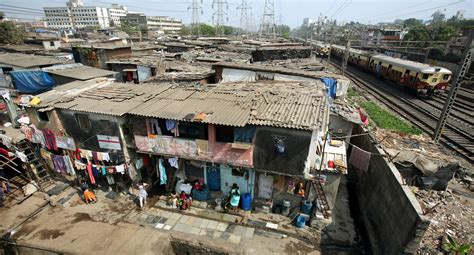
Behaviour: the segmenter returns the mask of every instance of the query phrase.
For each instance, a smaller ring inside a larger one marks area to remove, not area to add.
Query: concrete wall
[[[415,253],[421,239],[428,227],[430,221],[422,215],[422,210],[414,195],[408,186],[402,185],[402,179],[400,174],[394,165],[386,161],[384,157],[377,155],[371,155],[369,170],[365,173],[352,169],[350,173],[357,179],[356,189],[360,207],[361,216],[368,234],[372,249],[374,254],[388,254]],[[352,137],[351,142],[357,146],[372,153],[383,154],[383,150],[375,146],[369,136]],[[354,134],[362,133],[362,128],[358,126],[354,128]]]
[[[255,175],[255,171],[252,169],[244,169],[240,170],[243,172],[247,171],[248,177],[242,176],[236,176],[232,175],[232,168],[227,165],[221,164],[220,166],[221,186],[221,190],[224,195],[229,195],[231,187],[233,183],[236,183],[239,187],[241,194],[246,194],[244,193],[250,192],[253,198],[254,193]]]

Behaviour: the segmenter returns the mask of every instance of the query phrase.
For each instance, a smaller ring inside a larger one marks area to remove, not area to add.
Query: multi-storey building
[[[126,16],[121,17],[121,22],[129,24],[130,26],[148,28],[148,30],[168,32],[176,32],[181,30],[182,26],[182,22],[181,20],[168,17],[164,16],[146,16],[145,14],[136,12],[128,12]]]
[[[149,30],[156,30],[166,32],[176,32],[181,30],[182,26],[182,22],[181,20],[168,17],[164,16],[150,16],[146,18],[147,22],[147,26]]]
[[[125,17],[127,15],[128,11],[127,7],[120,5],[116,4],[112,4],[111,6],[112,7],[108,9],[108,14],[111,26],[120,26],[121,24],[120,20],[122,16],[123,17]]]
[[[90,6],[84,6],[82,1],[78,0],[70,0],[65,7],[44,7],[44,11],[49,28],[56,29],[85,28],[86,27],[97,26],[101,28],[108,28],[112,22],[115,25],[120,24],[120,17],[126,15],[127,9],[126,7],[116,5],[112,5],[112,8],[108,9],[104,7]]]

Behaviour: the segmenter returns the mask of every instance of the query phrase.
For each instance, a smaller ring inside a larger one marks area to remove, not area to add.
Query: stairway
[[[321,184],[320,180],[313,180],[312,183],[314,190],[315,188],[316,194],[316,199],[320,206],[321,206],[321,210],[324,217],[324,218],[328,219],[331,215],[331,213],[329,205],[324,191]]]
[[[25,164],[27,167],[27,172],[29,172],[29,176],[39,185],[40,190],[44,192],[47,187],[51,186],[52,180],[49,167],[40,154],[33,146],[28,140],[25,139],[17,144],[17,149],[22,152],[26,155],[28,160]]]

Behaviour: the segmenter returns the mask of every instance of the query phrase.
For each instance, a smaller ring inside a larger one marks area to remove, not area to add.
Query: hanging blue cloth
[[[321,78],[321,80],[325,85],[325,86],[328,90],[328,95],[330,98],[335,99],[336,98],[337,82],[335,79],[331,78],[330,78],[324,77],[326,78]]]
[[[243,127],[234,127],[234,141],[236,142],[240,142],[251,143],[255,133],[256,129],[256,127],[254,126],[247,126]]]
[[[166,120],[166,127],[168,131],[169,131],[176,128],[177,126],[177,122],[173,120]]]
[[[160,181],[160,185],[163,185],[167,183],[167,177],[165,167],[163,165],[163,160],[161,157],[159,160],[159,165]]]
[[[51,89],[55,85],[55,81],[49,76],[49,74],[43,71],[33,70],[35,71],[16,71],[10,72],[15,88],[19,91],[25,93],[37,93]]]

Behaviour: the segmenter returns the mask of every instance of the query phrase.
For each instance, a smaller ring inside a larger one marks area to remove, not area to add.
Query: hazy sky
[[[293,28],[301,25],[303,18],[307,17],[315,20],[321,13],[339,21],[355,21],[374,24],[378,22],[389,21],[399,18],[404,19],[412,17],[427,20],[433,12],[439,9],[445,13],[448,18],[460,10],[465,10],[465,17],[472,18],[474,10],[473,0],[333,0],[274,0],[275,6],[275,22],[289,25]],[[127,5],[131,11],[141,11],[148,15],[164,15],[182,19],[186,23],[191,23],[191,11],[186,10],[192,0],[84,0],[84,5],[94,5],[106,7],[113,3]],[[0,0],[0,10],[4,11],[8,17],[14,17],[26,19],[33,19],[42,17],[40,9],[45,6],[65,6],[66,0]],[[239,26],[240,12],[237,8],[242,0],[227,0],[228,6],[226,10],[228,18],[227,24],[233,26]],[[263,12],[264,0],[247,0],[248,4],[252,7],[251,11],[253,23],[260,23]],[[212,4],[213,0],[203,0],[201,5],[203,13],[199,21],[211,23],[213,13]],[[27,8],[20,10],[4,6],[6,5]]]

